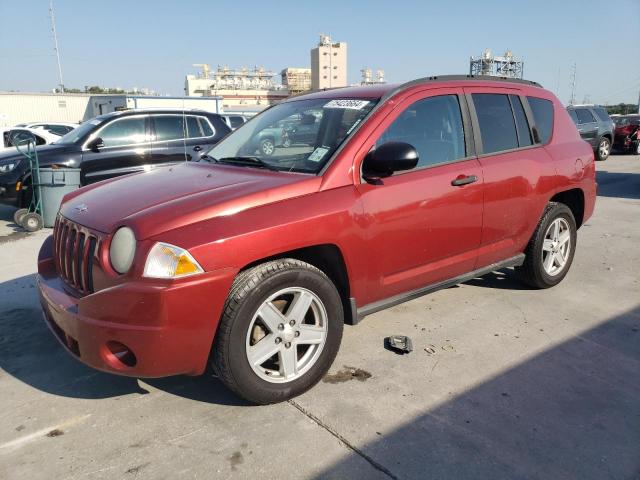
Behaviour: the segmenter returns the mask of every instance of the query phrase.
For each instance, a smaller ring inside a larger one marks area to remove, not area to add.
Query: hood
[[[49,165],[58,161],[62,155],[78,151],[78,147],[73,144],[50,144],[37,147],[38,158],[41,165]],[[13,147],[9,149],[3,150],[0,154],[0,163],[22,159],[26,160],[25,155],[19,152]]]
[[[62,216],[88,228],[107,233],[122,225],[127,225],[134,229],[137,239],[144,239],[175,228],[224,215],[230,215],[257,206],[311,193],[319,189],[321,177],[300,174],[277,172],[247,167],[218,165],[203,163],[185,163],[176,166],[159,168],[151,171],[104,181],[80,189],[66,196],[61,209]]]

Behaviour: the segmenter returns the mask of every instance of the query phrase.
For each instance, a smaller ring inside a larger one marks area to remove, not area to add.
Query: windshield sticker
[[[346,133],[346,135],[350,135],[353,130],[361,123],[362,119],[358,119],[349,129]]]
[[[325,155],[328,151],[330,149],[323,147],[317,147],[308,158],[309,161],[316,162],[320,162]]]
[[[370,102],[366,100],[346,99],[335,99],[325,104],[323,108],[349,109],[356,110],[360,110],[367,106]]]

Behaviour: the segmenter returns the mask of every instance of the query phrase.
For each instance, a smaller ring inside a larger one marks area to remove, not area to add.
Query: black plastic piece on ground
[[[399,354],[403,354],[410,353],[413,349],[413,345],[411,340],[409,337],[400,335],[393,335],[384,339],[384,344],[385,348]]]

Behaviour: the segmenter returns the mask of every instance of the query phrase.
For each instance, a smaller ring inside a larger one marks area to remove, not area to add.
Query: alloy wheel
[[[289,287],[272,294],[258,308],[248,328],[246,340],[246,357],[253,371],[262,379],[272,383],[281,383],[290,382],[303,376],[317,361],[326,343],[328,322],[326,310],[320,298],[310,290],[298,287]]]
[[[569,258],[571,250],[571,232],[569,224],[567,220],[563,218],[556,218],[549,226],[546,232],[543,243],[542,261],[545,272],[551,276],[555,276],[562,272]]]

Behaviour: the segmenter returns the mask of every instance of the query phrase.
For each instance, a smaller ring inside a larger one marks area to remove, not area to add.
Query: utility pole
[[[53,4],[53,0],[50,0],[49,10],[51,22],[51,27],[53,35],[54,41],[54,47],[56,55],[57,61],[58,70],[59,78],[59,82],[61,93],[64,93],[64,85],[60,57],[55,19]]]
[[[571,105],[575,104],[575,98],[576,80],[576,76],[577,66],[575,62],[574,63],[571,68],[570,78],[571,82],[570,84],[571,88],[571,95],[569,103]]]

